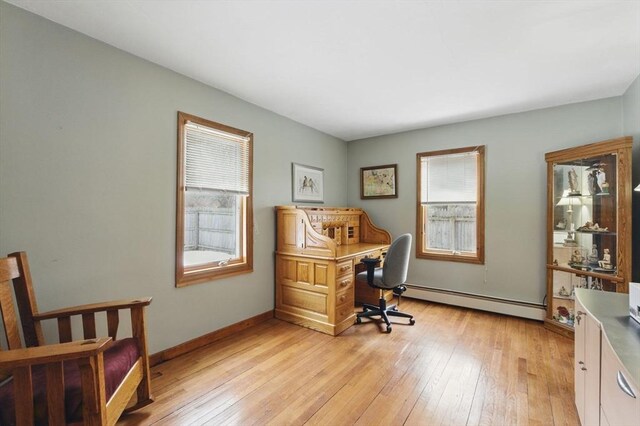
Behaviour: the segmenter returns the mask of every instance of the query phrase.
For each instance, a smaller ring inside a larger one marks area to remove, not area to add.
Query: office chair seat
[[[405,283],[407,275],[411,243],[411,234],[403,234],[396,239],[390,246],[386,256],[384,266],[376,268],[376,266],[380,261],[380,259],[363,259],[362,262],[367,267],[367,271],[356,274],[356,281],[365,282],[371,287],[384,290],[392,289],[394,294],[398,295],[399,301],[402,294],[406,289]],[[412,315],[398,311],[397,306],[393,305],[388,306],[383,294],[381,294],[378,305],[363,304],[363,311],[356,315],[356,323],[360,324],[362,318],[370,318],[374,316],[380,316],[385,323],[387,334],[392,331],[391,323],[388,317],[393,316],[409,318],[409,324],[414,326],[415,322]]]

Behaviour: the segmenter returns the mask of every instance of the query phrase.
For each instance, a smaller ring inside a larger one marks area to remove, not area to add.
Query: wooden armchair
[[[151,298],[128,300],[86,305],[41,313],[37,310],[26,253],[19,252],[0,259],[0,307],[8,349],[0,348],[0,375],[4,372],[12,376],[0,384],[0,424],[30,425],[47,423],[51,425],[82,422],[86,425],[113,425],[124,411],[134,410],[151,403],[149,366],[145,328],[144,308],[151,303]],[[60,344],[45,345],[41,321],[56,319]],[[121,309],[130,309],[132,337],[116,340]],[[71,320],[72,316],[81,316],[84,341],[72,341]],[[96,338],[96,314],[105,311],[108,337]],[[23,346],[20,335],[19,322],[22,326]],[[16,312],[11,291],[15,292]]]

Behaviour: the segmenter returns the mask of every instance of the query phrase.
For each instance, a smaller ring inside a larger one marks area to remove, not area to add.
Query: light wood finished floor
[[[538,322],[403,298],[401,309],[416,315],[416,326],[401,325],[402,319],[397,319],[391,334],[380,333],[377,325],[365,323],[352,327],[336,338],[274,319],[152,368],[152,387],[156,402],[137,412],[124,416],[118,424],[129,425],[140,424],[179,425],[199,424],[274,425],[348,425],[352,424],[427,425],[449,424],[454,425],[574,425],[578,422],[573,400],[573,341],[547,330]]]

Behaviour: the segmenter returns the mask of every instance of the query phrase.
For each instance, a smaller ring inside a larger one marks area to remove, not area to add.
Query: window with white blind
[[[417,231],[416,256],[422,258],[477,263],[484,264],[484,146],[471,147],[421,153],[417,155],[418,192]]]
[[[218,278],[252,271],[252,133],[187,114],[178,112],[178,172],[176,238],[176,283],[178,287],[212,280]]]

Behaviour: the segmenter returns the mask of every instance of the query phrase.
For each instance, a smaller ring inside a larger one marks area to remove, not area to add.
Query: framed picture
[[[324,170],[320,168],[294,163],[292,163],[292,200],[295,202],[305,202],[324,203]]]
[[[360,169],[361,185],[361,199],[373,199],[394,198],[398,198],[397,183],[397,164],[392,164],[380,166],[366,167]]]

